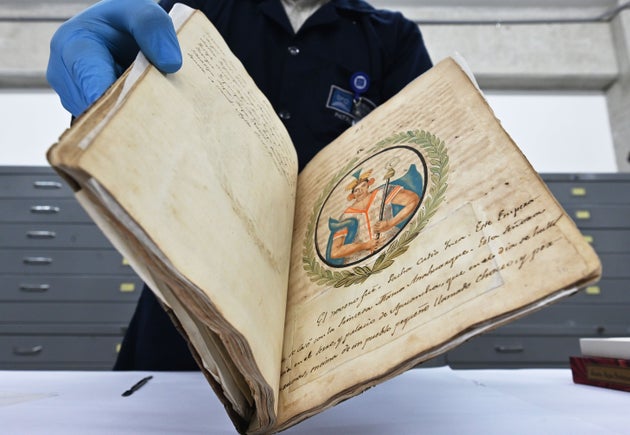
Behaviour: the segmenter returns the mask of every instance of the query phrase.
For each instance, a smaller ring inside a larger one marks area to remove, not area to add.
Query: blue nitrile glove
[[[133,60],[140,49],[157,68],[166,73],[172,73],[179,69],[182,62],[181,53],[172,21],[165,11],[152,0],[103,0],[90,7],[61,25],[51,40],[47,77],[48,82],[59,95],[63,106],[75,116],[79,115],[104,93],[107,89]]]

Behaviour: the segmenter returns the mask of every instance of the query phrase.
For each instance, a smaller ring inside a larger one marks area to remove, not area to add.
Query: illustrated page
[[[330,405],[420,361],[416,356],[448,342],[481,322],[524,307],[556,291],[598,276],[599,260],[496,119],[485,100],[456,63],[446,59],[341,136],[317,156],[300,175],[281,378],[280,383],[280,423],[302,418],[315,408]]]

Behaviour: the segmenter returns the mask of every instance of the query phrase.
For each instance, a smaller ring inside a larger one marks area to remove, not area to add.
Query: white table
[[[412,370],[299,424],[284,433],[291,434],[502,434],[589,434],[630,434],[630,393],[595,387],[573,384],[570,371],[562,369],[488,370],[452,370],[446,367]],[[217,399],[200,373],[155,372],[124,372],[0,371],[0,433],[5,434],[215,434],[232,434],[236,433]],[[121,397],[121,393],[143,377],[150,374],[154,376],[145,386],[129,397]]]

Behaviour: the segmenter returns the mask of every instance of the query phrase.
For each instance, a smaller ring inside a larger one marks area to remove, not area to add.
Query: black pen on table
[[[153,378],[153,376],[148,376],[144,378],[143,378],[129,389],[122,393],[122,396],[125,397],[129,396],[146,384],[149,380]]]

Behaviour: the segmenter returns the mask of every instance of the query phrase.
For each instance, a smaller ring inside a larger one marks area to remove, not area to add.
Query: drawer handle
[[[19,288],[20,288],[21,291],[28,292],[45,292],[49,290],[50,286],[49,284],[20,284]]]
[[[126,282],[122,282],[119,287],[119,291],[125,293],[134,292],[135,290],[135,283],[131,282],[132,283]]]
[[[34,230],[32,231],[28,231],[26,235],[27,235],[27,238],[32,239],[52,239],[56,237],[56,233],[53,231],[44,231]]]
[[[27,257],[23,259],[24,264],[31,265],[47,265],[52,263],[53,259],[49,257]]]
[[[36,206],[32,206],[30,210],[32,212],[30,213],[39,214],[55,214],[60,212],[60,207],[56,206],[42,205],[38,205]]]
[[[22,356],[34,356],[40,354],[43,350],[43,346],[41,345],[34,345],[36,346],[28,347],[22,347],[14,346],[13,348],[13,352],[15,355]]]
[[[495,346],[495,351],[499,353],[519,353],[524,351],[524,349],[522,345],[499,345]]]
[[[63,185],[59,182],[55,181],[35,181],[33,184],[36,189],[60,189]]]
[[[589,210],[577,210],[575,213],[575,215],[576,219],[581,220],[588,220],[591,218],[591,214]]]
[[[586,196],[586,188],[582,187],[573,187],[571,190],[571,195],[579,197]]]
[[[590,286],[585,289],[585,293],[588,295],[599,295],[601,294],[601,290],[599,286]]]

